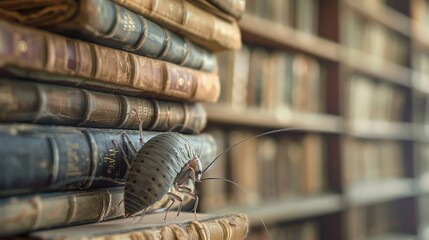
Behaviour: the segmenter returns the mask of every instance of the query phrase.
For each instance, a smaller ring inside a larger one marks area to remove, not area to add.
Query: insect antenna
[[[218,158],[222,156],[226,153],[233,149],[234,147],[243,143],[247,141],[251,140],[264,136],[276,133],[288,131],[297,130],[305,130],[302,128],[286,128],[284,129],[279,129],[266,132],[253,136],[247,138],[235,143],[230,146],[217,156],[207,165],[203,171],[204,174],[214,163],[215,163]]]
[[[130,148],[134,158],[136,156],[138,151],[133,144],[131,140],[127,134],[123,133],[122,136],[126,138],[126,143],[128,144],[129,150]],[[144,144],[143,141],[139,139],[141,146],[141,148]],[[122,149],[122,153],[123,153],[125,157],[126,155],[122,148],[120,149]],[[119,146],[120,148],[120,145]]]

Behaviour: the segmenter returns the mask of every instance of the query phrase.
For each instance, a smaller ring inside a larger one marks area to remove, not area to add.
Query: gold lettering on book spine
[[[118,151],[114,146],[113,148],[109,148],[107,155],[103,156],[103,160],[106,164],[107,162],[107,170],[108,174],[113,174],[115,169],[116,169],[116,156],[118,152]]]
[[[149,113],[147,106],[145,105],[143,105],[143,101],[139,100],[138,102],[138,106],[137,113],[139,119],[144,122],[145,120],[148,116],[148,111]]]

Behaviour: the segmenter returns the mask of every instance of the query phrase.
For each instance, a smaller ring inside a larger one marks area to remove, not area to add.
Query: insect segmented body
[[[188,141],[178,133],[169,132],[157,135],[144,144],[137,153],[131,165],[125,182],[124,203],[126,216],[133,215],[146,209],[159,200],[166,194],[174,201],[183,201],[180,197],[169,191],[171,187],[177,191],[196,199],[194,209],[198,203],[198,197],[192,193],[191,189],[185,186],[189,180],[199,180],[202,173],[202,168],[201,163]]]

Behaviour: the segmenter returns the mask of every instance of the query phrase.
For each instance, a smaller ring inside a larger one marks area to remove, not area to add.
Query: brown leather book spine
[[[216,102],[219,95],[220,89],[218,76],[214,73],[208,73],[179,66],[165,62],[136,55],[126,52],[68,38],[38,30],[11,24],[4,22],[0,22],[0,67],[13,73],[61,83],[80,84],[84,87],[95,88],[101,90],[138,95],[153,96],[193,101],[205,101]]]
[[[94,127],[139,129],[139,119],[144,130],[168,131],[173,129],[177,131],[190,131],[198,133],[205,127],[207,118],[203,106],[199,103],[188,103],[139,98],[96,92],[77,88],[15,80],[0,79],[0,122],[30,122],[46,124],[73,125]]]
[[[200,45],[205,47],[213,51],[218,51],[239,49],[241,46],[241,36],[238,24],[234,21],[230,22],[220,18],[184,0],[153,0],[149,1],[143,0],[113,0],[123,6],[154,21],[166,26],[166,27],[183,35]]]
[[[149,229],[112,234],[98,234],[94,236],[89,235],[84,237],[85,239],[96,240],[109,240],[132,239],[148,240],[153,239],[173,240],[180,239],[201,239],[222,240],[226,239],[237,240],[242,240],[246,238],[249,230],[249,222],[246,216],[241,214],[233,214],[224,216],[205,219],[199,219],[199,221],[193,221],[188,223],[186,227],[183,227],[177,224],[171,224],[161,227],[153,227]],[[38,235],[45,239],[48,237],[59,236],[55,234],[43,234],[43,232]],[[120,229],[121,225],[119,225],[118,229]]]
[[[0,15],[6,19],[34,27],[42,27],[50,31],[58,32],[74,38],[81,39],[144,56],[159,59],[183,66],[210,72],[216,69],[215,56],[209,51],[189,42],[184,38],[131,11],[108,0],[80,0],[58,1],[46,1],[42,4],[38,1],[22,0],[18,2],[0,1]]]
[[[227,239],[240,240],[245,239],[249,230],[249,224],[248,220],[246,216],[237,214],[237,215],[224,216],[224,217],[217,219],[210,220],[202,222],[198,221],[194,221],[188,225],[187,230],[189,237],[188,239],[209,239],[218,240]]]
[[[124,212],[121,203],[123,199],[123,186],[114,188],[84,192],[77,192],[55,193],[41,194],[28,197],[20,197],[7,199],[3,199],[0,206],[0,236],[5,236],[31,230],[64,225],[70,225],[82,223],[92,223],[115,218],[123,216]]]

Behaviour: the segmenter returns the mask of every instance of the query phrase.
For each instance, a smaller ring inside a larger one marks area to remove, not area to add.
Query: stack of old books
[[[124,180],[134,159],[147,141],[163,132],[180,131],[191,146],[176,146],[179,152],[182,148],[192,147],[205,165],[215,157],[216,145],[212,137],[201,132],[206,124],[206,113],[200,102],[216,102],[220,93],[220,84],[214,52],[241,48],[241,40],[237,20],[244,9],[244,0],[2,0],[0,4],[0,217],[0,237],[19,236],[43,239],[114,238],[171,239],[223,239],[242,239],[247,235],[248,225],[246,217],[239,214],[216,216],[183,213],[177,218],[172,217],[163,222],[164,214],[149,214],[150,210],[163,208],[170,205],[170,199],[165,195],[146,209],[144,217],[124,218]],[[150,171],[160,171],[147,167],[140,177],[154,176]],[[162,155],[162,149],[157,154]]]

